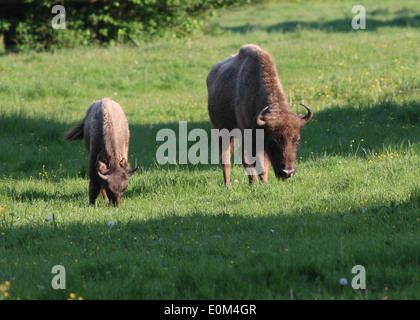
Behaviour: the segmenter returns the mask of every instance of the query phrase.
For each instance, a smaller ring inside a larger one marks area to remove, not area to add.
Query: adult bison
[[[241,47],[238,53],[214,65],[206,78],[208,93],[208,108],[212,129],[220,130],[225,129],[230,130],[239,129],[244,137],[244,130],[251,129],[253,133],[258,129],[264,129],[264,146],[256,156],[263,165],[259,175],[262,181],[267,182],[270,165],[272,165],[277,178],[284,180],[293,176],[296,170],[295,161],[300,139],[300,129],[313,117],[313,112],[308,106],[300,104],[307,109],[307,115],[298,115],[290,110],[285,93],[279,80],[275,64],[269,54],[256,45],[249,44]],[[232,136],[230,142],[224,145],[219,143],[219,156],[222,166],[225,184],[230,187],[230,159],[234,141]],[[258,149],[255,142],[248,147],[243,143],[242,162],[248,174],[250,184],[258,179],[255,169],[256,162],[250,162],[250,155]]]
[[[130,165],[128,161],[129,139],[130,135],[128,123],[123,110],[118,103],[108,98],[105,98],[100,101],[94,102],[88,109],[85,117],[82,123],[74,127],[64,135],[64,141],[72,141],[84,138],[86,148],[88,152],[88,169],[90,181],[89,190],[89,203],[93,205],[100,192],[107,203],[111,202],[115,205],[121,203],[124,192],[128,185],[128,181],[131,175],[137,171],[138,167],[131,171]]]

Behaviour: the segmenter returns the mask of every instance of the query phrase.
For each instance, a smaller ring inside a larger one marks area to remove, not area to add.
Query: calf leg
[[[101,187],[99,181],[95,181],[97,180],[91,178],[90,180],[89,191],[89,203],[90,205],[94,205],[97,198],[100,192]]]
[[[105,188],[102,186],[101,185],[101,189],[100,191],[104,199],[108,204],[109,202],[109,200],[107,195],[106,192]]]
[[[90,180],[89,185],[89,203],[90,205],[94,205],[97,198],[100,192],[101,188],[101,183],[97,174],[96,161],[96,159],[90,158],[89,157],[89,162],[88,167],[89,165],[88,171]]]

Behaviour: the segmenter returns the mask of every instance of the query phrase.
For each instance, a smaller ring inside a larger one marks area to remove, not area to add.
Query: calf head
[[[268,106],[255,115],[255,121],[257,126],[265,130],[264,143],[264,151],[268,154],[276,176],[279,179],[285,180],[293,176],[296,170],[295,165],[295,161],[300,140],[300,129],[313,117],[313,112],[307,105],[300,104],[307,109],[307,115],[298,115],[290,111],[286,111],[278,114],[276,113],[270,113]]]
[[[128,181],[131,176],[140,168],[138,167],[133,170],[128,172],[124,168],[120,167],[114,168],[108,168],[106,164],[98,160],[98,175],[101,180],[101,183],[106,192],[106,194],[110,202],[117,206],[121,203],[124,192],[128,185]]]

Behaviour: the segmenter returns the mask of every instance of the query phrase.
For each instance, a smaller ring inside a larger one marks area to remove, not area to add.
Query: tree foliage
[[[256,2],[260,0],[128,0],[124,1],[102,0],[63,0],[59,1],[37,0],[5,0],[1,6],[0,15],[0,35],[3,34],[6,49],[50,49],[60,47],[68,47],[90,43],[109,44],[131,42],[137,43],[145,39],[156,36],[164,36],[177,37],[195,33],[202,28],[202,18],[220,8]],[[54,16],[51,9],[56,5],[62,5],[66,12],[66,30],[54,29],[51,22]]]

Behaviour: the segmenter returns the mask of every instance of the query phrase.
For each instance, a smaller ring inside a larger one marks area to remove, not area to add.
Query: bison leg
[[[255,168],[254,165],[250,164],[249,165],[243,157],[243,165],[248,175],[249,180],[249,184],[253,184],[254,182],[258,182],[258,177],[255,172]]]
[[[267,153],[265,151],[264,154],[264,164],[263,171],[260,175],[260,179],[265,183],[267,182],[268,178],[269,170],[271,166],[271,162]]]
[[[104,189],[101,185],[101,189],[100,191],[104,199],[108,204],[109,202],[109,200],[107,195],[106,192],[105,187]]]
[[[101,188],[101,183],[98,176],[97,177],[96,159],[95,159],[91,157],[89,159],[89,163],[88,170],[90,182],[89,185],[89,203],[90,205],[94,205],[97,198],[100,192]]]
[[[100,182],[95,179],[90,178],[89,193],[89,203],[90,205],[94,205],[97,198],[100,192],[101,187]]]
[[[245,169],[249,179],[249,184],[251,184],[255,182],[258,182],[258,176],[256,173],[255,166],[254,164],[250,164],[252,163],[246,159],[248,159],[247,155],[247,151],[244,149],[242,153],[242,163]]]
[[[231,163],[231,154],[233,147],[234,142],[234,138],[232,137],[231,136],[229,145],[224,148],[223,147],[223,143],[219,143],[219,159],[221,163],[224,178],[224,182],[227,187],[231,187],[230,177]]]

